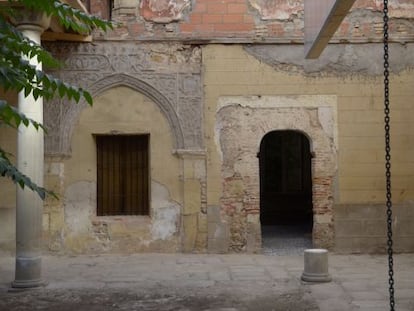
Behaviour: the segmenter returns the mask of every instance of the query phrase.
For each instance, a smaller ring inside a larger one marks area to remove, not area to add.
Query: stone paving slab
[[[119,296],[118,290],[126,291],[126,297],[139,297],[144,300],[131,310],[278,310],[288,303],[295,307],[294,311],[307,310],[345,311],[362,310],[389,310],[388,296],[387,263],[385,256],[375,255],[329,255],[330,272],[333,282],[327,283],[313,284],[302,282],[300,278],[303,268],[303,255],[272,256],[232,254],[228,255],[184,254],[133,254],[135,255],[49,256],[43,256],[43,274],[48,283],[41,293],[46,296],[56,292],[53,297],[43,298],[40,310],[54,310],[46,308],[53,305],[44,302],[61,296],[85,304],[87,299],[75,298],[87,293],[98,302],[104,293],[110,293],[116,302]],[[395,283],[398,311],[414,311],[414,254],[395,255]],[[10,283],[14,276],[14,258],[2,255],[0,259],[0,311],[14,309],[6,309],[6,303],[17,301],[8,291]],[[101,310],[124,310],[120,301],[113,309],[110,304]],[[167,295],[173,302],[170,309],[163,299]],[[27,294],[19,298],[24,301],[37,298]],[[153,300],[145,298],[147,291],[155,295]],[[217,297],[224,297],[221,304]],[[198,305],[193,306],[192,301],[197,301]],[[65,293],[74,293],[69,297]],[[129,309],[125,303],[125,310]]]

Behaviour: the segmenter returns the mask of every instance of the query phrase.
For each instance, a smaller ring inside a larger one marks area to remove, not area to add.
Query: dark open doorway
[[[311,153],[309,139],[300,132],[289,130],[270,132],[263,137],[260,147],[259,159],[260,175],[260,219],[262,228],[263,248],[264,253],[280,253],[298,251],[312,246],[311,235],[313,223],[312,199]]]

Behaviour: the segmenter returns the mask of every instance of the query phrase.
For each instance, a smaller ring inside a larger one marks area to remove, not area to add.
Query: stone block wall
[[[335,247],[335,251],[341,253],[385,253],[387,248],[387,232],[386,209],[385,204],[365,204],[344,204],[335,206],[335,226],[336,230]],[[393,205],[393,219],[392,224],[394,247],[395,252],[414,252],[414,228],[413,224],[414,214],[414,205],[411,201],[406,203]]]
[[[383,101],[382,95],[381,44],[366,45],[338,45],[328,47],[323,58],[315,61],[304,61],[302,46],[273,46],[253,45],[248,47],[221,45],[211,45],[203,49],[205,96],[205,110],[207,158],[207,185],[209,206],[221,206],[222,210],[208,223],[215,232],[225,231],[220,237],[211,233],[209,242],[217,249],[227,246],[232,251],[248,251],[249,245],[260,245],[260,231],[249,225],[256,223],[258,200],[253,191],[258,189],[257,170],[252,167],[258,162],[255,157],[262,137],[266,132],[282,128],[297,129],[304,124],[300,111],[307,108],[300,97],[315,96],[315,102],[322,103],[324,96],[334,96],[338,119],[326,123],[324,129],[332,129],[333,140],[337,139],[337,169],[327,178],[313,174],[314,196],[314,223],[322,225],[320,233],[314,231],[313,239],[322,241],[330,236],[335,251],[352,251],[351,243],[352,227],[336,219],[336,212],[341,213],[341,205],[351,205],[356,213],[363,213],[373,205],[379,205],[385,201],[384,160]],[[392,136],[393,198],[397,214],[400,206],[409,205],[414,198],[413,133],[410,129],[414,121],[411,103],[414,64],[409,56],[414,46],[395,44],[390,48],[393,52],[392,63],[392,116],[391,120]],[[369,224],[372,235],[363,243],[371,243],[371,251],[381,251],[382,236],[376,234],[384,230],[383,221],[377,212]],[[318,167],[321,172],[329,166],[327,160],[333,154],[319,152],[314,159],[313,165]],[[400,236],[400,242],[399,251],[411,249],[410,238]],[[407,224],[395,230],[402,232],[407,230],[409,223],[414,223],[414,218],[406,214],[404,220]],[[281,99],[291,97],[291,101],[285,111],[277,106]],[[320,112],[310,124],[316,127],[321,126],[324,114]],[[321,141],[311,139],[313,151],[321,150]],[[276,118],[278,109],[280,114],[292,112],[293,117]],[[213,244],[212,237],[227,239],[227,243],[220,239],[220,247]],[[359,250],[364,251],[362,244],[357,244]],[[310,129],[301,128],[308,134]],[[320,207],[323,213],[316,212]],[[268,106],[262,103],[269,101]]]

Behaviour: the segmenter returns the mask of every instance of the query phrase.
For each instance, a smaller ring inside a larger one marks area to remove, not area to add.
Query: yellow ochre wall
[[[45,249],[56,252],[81,253],[159,251],[181,252],[186,235],[196,236],[186,249],[196,251],[227,251],[229,238],[220,213],[223,190],[222,162],[217,134],[217,118],[221,99],[228,97],[247,98],[251,97],[334,96],[336,103],[336,123],[332,125],[337,136],[336,171],[333,186],[333,219],[334,249],[340,252],[380,252],[384,250],[385,224],[384,132],[383,127],[383,87],[382,76],[348,71],[323,71],[309,75],[296,65],[287,63],[273,67],[246,52],[242,45],[208,45],[202,47],[202,81],[204,93],[204,143],[206,151],[207,200],[207,217],[200,212],[200,188],[198,184],[184,186],[183,180],[194,177],[196,168],[203,174],[203,159],[191,162],[190,168],[185,169],[184,160],[175,154],[171,129],[164,115],[153,101],[128,87],[114,87],[97,96],[92,108],[85,108],[77,122],[71,144],[72,153],[70,157],[47,157],[45,166],[46,186],[59,194],[61,200],[47,199],[45,206],[44,226]],[[92,134],[99,133],[150,133],[151,193],[151,216],[95,217],[96,159],[95,145]],[[414,75],[410,68],[391,74],[391,119],[392,167],[396,246],[397,251],[413,251],[414,191],[414,136],[413,132],[414,110],[412,106]],[[0,178],[0,250],[13,252],[15,224],[15,190],[9,181]],[[15,154],[16,136],[13,130],[0,127],[0,144]],[[191,205],[191,217],[186,217],[186,207]]]
[[[372,75],[347,71],[339,72],[323,71],[319,73],[307,74],[299,67],[292,64],[282,64],[278,70],[250,55],[240,45],[209,45],[203,49],[203,57],[205,101],[205,134],[208,157],[207,177],[208,201],[210,207],[222,205],[221,201],[223,181],[221,156],[217,140],[217,113],[221,98],[232,97],[238,98],[313,95],[336,95],[337,117],[336,127],[338,144],[337,155],[337,171],[333,186],[333,229],[335,237],[335,249],[339,252],[382,252],[385,248],[385,174],[383,80],[382,75]],[[414,93],[414,75],[412,68],[391,75],[391,139],[392,161],[392,194],[394,205],[394,228],[397,251],[413,251],[414,191],[414,135],[413,128],[414,114],[412,100]],[[382,66],[382,58],[377,65]],[[212,224],[221,220],[211,220]]]
[[[209,204],[218,204],[221,193],[220,161],[214,137],[217,105],[221,96],[320,95],[336,95],[338,116],[338,184],[336,196],[336,204],[355,203],[380,203],[384,201],[385,194],[384,159],[384,145],[383,78],[379,76],[375,77],[368,77],[362,74],[356,74],[340,77],[321,73],[319,77],[307,77],[294,69],[290,71],[276,71],[266,64],[259,61],[245,52],[241,46],[230,46],[210,45],[203,50],[205,97],[206,144],[209,156],[208,183]],[[397,204],[414,199],[414,174],[414,116],[412,99],[414,95],[414,72],[406,70],[398,75],[391,75],[391,126],[393,189],[393,198]]]

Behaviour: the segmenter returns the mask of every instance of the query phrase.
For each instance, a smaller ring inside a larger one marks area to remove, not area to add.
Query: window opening
[[[149,215],[149,135],[96,135],[97,155],[97,216],[122,215]]]

